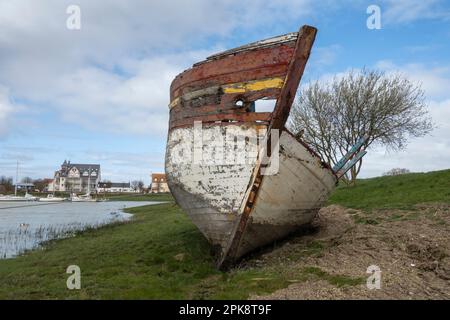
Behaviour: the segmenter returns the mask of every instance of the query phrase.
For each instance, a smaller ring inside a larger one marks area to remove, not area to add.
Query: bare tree
[[[136,191],[137,191],[141,192],[144,186],[144,183],[140,180],[134,180],[136,181],[132,181],[131,184],[132,188]]]
[[[35,179],[32,183],[34,184],[35,188],[42,192],[48,185],[48,182],[46,180],[40,179]]]
[[[111,188],[112,186],[112,182],[110,180],[106,180],[103,184],[104,188]]]
[[[33,179],[30,177],[25,177],[21,179],[21,183],[33,183]]]
[[[424,100],[424,93],[420,87],[398,74],[394,75],[387,75],[382,72],[364,69],[360,71],[352,71],[340,78],[335,77],[330,81],[313,83],[302,90],[294,105],[289,124],[290,129],[305,141],[331,166],[337,163],[361,137],[366,136],[365,148],[375,145],[383,146],[390,150],[399,150],[405,147],[410,137],[420,137],[429,133],[433,128]],[[362,159],[347,174],[345,181],[354,183],[361,169]]]
[[[138,188],[140,192],[143,192],[144,190],[144,182],[140,180],[138,183]]]
[[[13,179],[12,177],[1,176],[0,179],[0,186],[2,186],[2,191],[0,192],[11,192],[14,190]]]

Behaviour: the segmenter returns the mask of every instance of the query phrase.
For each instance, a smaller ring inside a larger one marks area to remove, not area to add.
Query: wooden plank
[[[317,30],[316,28],[309,26],[303,26],[299,33],[299,39],[294,56],[290,63],[288,72],[285,83],[281,92],[280,97],[277,101],[273,114],[272,122],[269,128],[278,129],[282,129],[287,121],[293,101],[307,62],[316,36]]]
[[[229,114],[217,114],[201,116],[192,117],[174,121],[171,121],[169,130],[179,127],[187,126],[189,125],[193,125],[195,121],[201,121],[204,123],[209,123],[219,121],[233,121],[244,122],[269,121],[272,114],[269,112],[259,112],[261,113],[251,112],[253,113]]]
[[[185,71],[175,78],[171,85],[171,101],[175,98],[174,94],[184,86],[188,86],[192,83],[198,81],[209,81],[228,74],[232,83],[260,78],[251,76],[252,71],[259,75],[261,71],[274,66],[280,65],[286,68],[293,55],[294,47],[283,44],[273,48],[266,48],[241,53],[234,55],[228,56],[220,60],[216,60],[199,65]],[[245,78],[239,77],[245,72]]]
[[[357,141],[344,156],[343,158],[338,161],[332,169],[335,172],[337,172],[342,169],[348,160],[360,149],[367,139],[367,137],[365,136],[357,140]]]
[[[208,57],[207,61],[212,60],[216,60],[224,58],[226,56],[233,55],[237,53],[245,51],[252,50],[260,49],[264,47],[270,47],[274,45],[278,45],[282,43],[289,42],[287,43],[295,42],[298,38],[298,32],[293,32],[287,34],[253,42],[245,45],[218,53]],[[196,65],[201,64],[207,62],[203,61],[196,64]]]
[[[182,86],[171,92],[171,100],[184,94],[189,92],[203,89],[208,87],[234,83],[250,80],[262,79],[270,77],[285,77],[288,67],[288,63],[287,63],[265,66],[264,68],[258,69],[243,70],[230,73],[221,74],[207,79],[202,79],[190,82]]]
[[[237,254],[239,256],[262,245],[264,245],[280,236],[286,236],[292,229],[278,226],[299,226],[308,223],[334,188],[336,179],[327,168],[322,168],[306,149],[287,133],[283,132],[279,142],[290,156],[281,158],[279,171],[276,175],[264,176],[254,202],[255,204],[251,212],[251,221],[248,226],[249,229],[253,224],[273,227],[274,233],[277,229],[277,233],[262,239],[247,230],[242,237]],[[297,158],[312,160],[307,162],[299,162]],[[311,168],[306,170],[306,166]]]
[[[351,161],[339,172],[338,170],[338,178],[340,178],[344,176],[360,159],[367,154],[367,151],[363,150],[362,150],[351,159]]]
[[[278,88],[267,88],[256,91],[248,91],[244,93],[231,93],[225,94],[223,93],[219,95],[215,94],[196,97],[192,100],[176,99],[174,100],[170,110],[170,119],[171,121],[194,116],[200,116],[204,114],[215,114],[232,112],[237,114],[250,111],[249,107],[251,102],[261,99],[277,99],[281,90]],[[236,101],[238,100],[246,102],[243,107],[236,107]]]

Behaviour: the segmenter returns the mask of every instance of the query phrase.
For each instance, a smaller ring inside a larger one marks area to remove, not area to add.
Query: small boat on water
[[[170,115],[165,164],[168,185],[177,202],[216,250],[218,268],[227,268],[239,258],[253,250],[284,237],[311,222],[334,189],[338,181],[366,152],[361,150],[363,139],[332,169],[300,138],[292,134],[285,126],[293,102],[317,32],[313,27],[303,26],[300,31],[256,42],[214,55],[178,75],[172,82],[170,90]],[[258,112],[257,102],[270,99],[274,104],[272,112]]]
[[[12,195],[0,196],[0,201],[11,202],[25,202],[36,201],[38,198],[27,193],[23,196]]]
[[[27,188],[25,191],[25,195],[23,196],[18,196],[18,187],[19,167],[19,163],[17,160],[16,173],[15,190],[14,195],[0,195],[0,201],[10,202],[31,201],[36,201],[38,198],[29,194]]]
[[[59,197],[57,197],[52,194],[48,194],[46,198],[39,198],[39,201],[42,202],[60,202],[67,201],[67,198]]]
[[[70,198],[70,201],[73,202],[97,202],[97,200],[93,198],[92,198],[90,194],[81,195],[79,196],[73,193]]]

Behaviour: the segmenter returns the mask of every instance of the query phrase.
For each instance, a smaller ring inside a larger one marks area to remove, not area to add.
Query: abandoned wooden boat
[[[284,127],[316,35],[316,28],[304,25],[300,31],[253,43],[212,56],[180,74],[172,82],[170,92],[170,116],[165,165],[168,185],[177,202],[217,250],[219,267],[225,268],[237,259],[252,250],[284,237],[311,221],[335,187],[340,174],[349,168],[343,166],[362,146],[355,146],[352,154],[335,171],[322,161],[319,156],[300,139],[292,134]],[[272,99],[276,101],[272,112],[256,112],[254,103],[262,99]]]

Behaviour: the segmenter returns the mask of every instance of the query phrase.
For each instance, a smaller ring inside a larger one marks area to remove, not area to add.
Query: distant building
[[[131,187],[131,183],[123,183],[103,182],[99,182],[98,187],[98,192],[103,193],[132,193],[137,192]]]
[[[166,175],[162,173],[155,173],[151,175],[151,193],[165,193],[170,192],[167,182],[166,177]]]
[[[65,161],[61,166],[61,169],[55,172],[55,176],[53,181],[53,185],[49,185],[49,190],[64,192],[87,193],[89,189],[91,193],[97,191],[97,186],[101,178],[100,164],[75,164]]]

